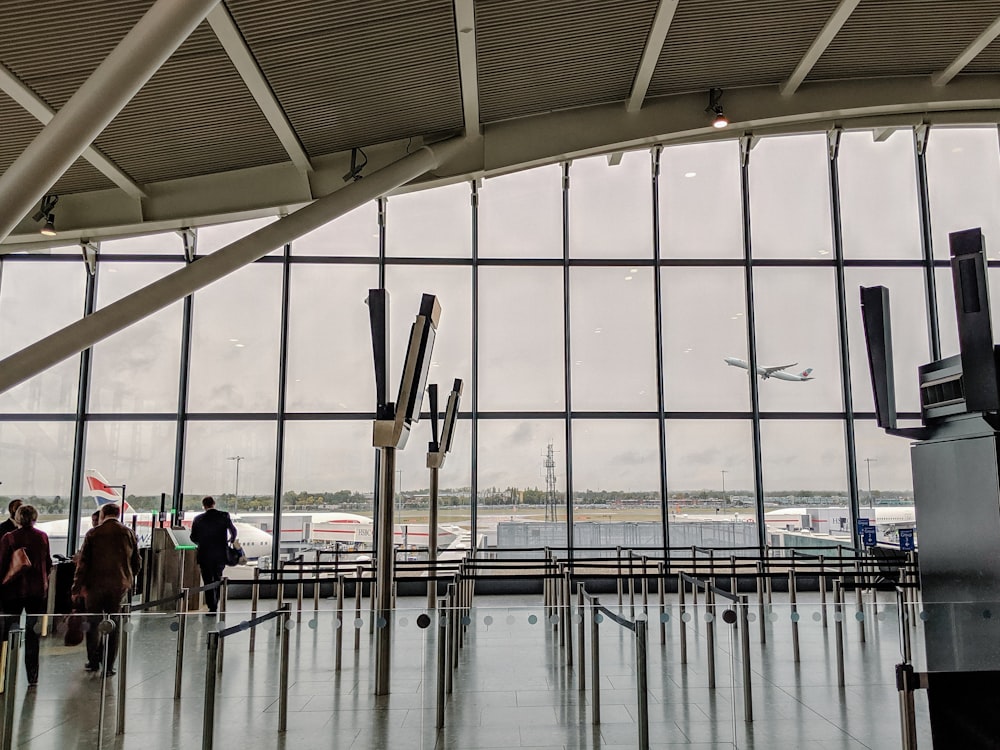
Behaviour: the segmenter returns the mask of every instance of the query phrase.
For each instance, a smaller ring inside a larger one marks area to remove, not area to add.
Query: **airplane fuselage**
[[[784,371],[789,367],[793,367],[794,364],[778,367],[772,367],[758,366],[756,369],[757,374],[764,380],[771,378],[793,382],[802,382],[814,379],[808,375],[813,370],[809,369],[801,373],[792,373]],[[728,365],[740,368],[745,370],[749,370],[749,364],[744,360],[734,357],[726,357],[724,360]]]

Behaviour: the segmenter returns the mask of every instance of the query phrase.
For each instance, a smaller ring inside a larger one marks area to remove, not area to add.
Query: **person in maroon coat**
[[[19,527],[0,538],[0,581],[4,580],[11,568],[15,551],[23,548],[31,565],[22,568],[0,588],[0,598],[4,612],[2,633],[5,641],[8,632],[16,623],[22,611],[26,611],[25,636],[25,664],[29,686],[37,686],[39,667],[39,634],[35,627],[38,615],[47,612],[47,596],[49,577],[52,566],[48,537],[45,533],[35,528],[38,515],[36,509],[30,505],[22,505],[17,509],[15,520]]]
[[[72,590],[74,598],[83,600],[83,608],[88,614],[89,628],[86,633],[88,662],[85,667],[87,671],[99,671],[104,656],[101,651],[99,626],[105,615],[115,615],[121,611],[122,598],[131,588],[140,566],[140,558],[135,533],[119,522],[120,506],[113,504],[106,504],[101,507],[101,523],[86,534],[79,555]],[[114,666],[117,653],[119,623],[115,623],[115,629],[109,633],[107,643],[107,660],[104,666],[106,676],[115,674]]]

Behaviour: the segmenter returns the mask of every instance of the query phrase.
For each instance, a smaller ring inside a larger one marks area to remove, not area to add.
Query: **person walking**
[[[26,612],[24,641],[25,645],[24,659],[29,688],[37,685],[39,670],[39,633],[35,627],[38,617],[46,612],[49,577],[52,567],[48,537],[44,532],[35,528],[38,516],[36,509],[30,505],[21,505],[16,512],[17,528],[0,538],[0,594],[3,611],[2,639],[6,642],[7,635],[20,617],[22,611]]]
[[[204,512],[194,519],[191,529],[191,539],[197,546],[197,561],[201,571],[202,579],[205,585],[220,581],[227,562],[227,551],[229,544],[236,541],[237,532],[229,513],[216,509],[214,498],[207,496],[202,501]],[[220,595],[218,587],[204,592],[209,613],[216,613]]]
[[[80,550],[72,591],[74,597],[81,600],[90,626],[86,633],[87,657],[86,671],[99,671],[103,662],[105,676],[113,676],[118,642],[118,622],[107,637],[107,658],[105,662],[101,649],[99,626],[103,618],[120,613],[123,596],[130,590],[141,563],[136,535],[119,521],[121,510],[117,504],[106,504],[101,507],[101,523],[87,532]]]

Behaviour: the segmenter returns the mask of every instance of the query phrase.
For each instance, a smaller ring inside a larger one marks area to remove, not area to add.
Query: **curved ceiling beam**
[[[648,100],[639,112],[628,113],[620,102],[539,115],[485,126],[483,135],[447,165],[396,192],[477,177],[485,177],[569,159],[651,146],[805,131],[824,131],[834,126],[863,129],[892,126],[909,127],[919,124],[1000,123],[1000,77],[965,75],[945,87],[932,86],[929,77],[821,82],[806,87],[793,97],[782,97],[774,85],[728,90],[726,110],[733,122],[727,129],[712,129],[701,92]],[[286,163],[145,185],[150,197],[144,202],[144,222],[131,219],[134,202],[117,189],[63,196],[60,201],[60,235],[55,240],[38,235],[36,224],[25,219],[20,232],[0,245],[0,253],[67,244],[85,236],[92,239],[126,236],[287,212],[311,199],[294,164]],[[349,151],[313,158],[314,172],[309,176],[312,193],[320,197],[344,188],[343,175],[350,165]],[[405,156],[408,140],[365,147],[373,170]]]
[[[932,83],[937,86],[942,86],[947,84],[1000,35],[1000,18],[998,18],[985,30],[950,64],[943,70],[932,76]]]
[[[858,5],[861,0],[842,0],[787,80],[780,85],[781,95],[788,96],[793,95]]]

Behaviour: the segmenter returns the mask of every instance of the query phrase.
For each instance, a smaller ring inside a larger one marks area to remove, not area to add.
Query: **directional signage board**
[[[876,534],[876,528],[870,525],[865,527],[862,533],[864,547],[874,547],[877,545]]]
[[[911,551],[915,550],[914,529],[899,529],[899,540],[900,550],[905,551]]]
[[[870,519],[866,518],[858,517],[857,520],[857,534],[862,535],[866,527],[870,526]]]

